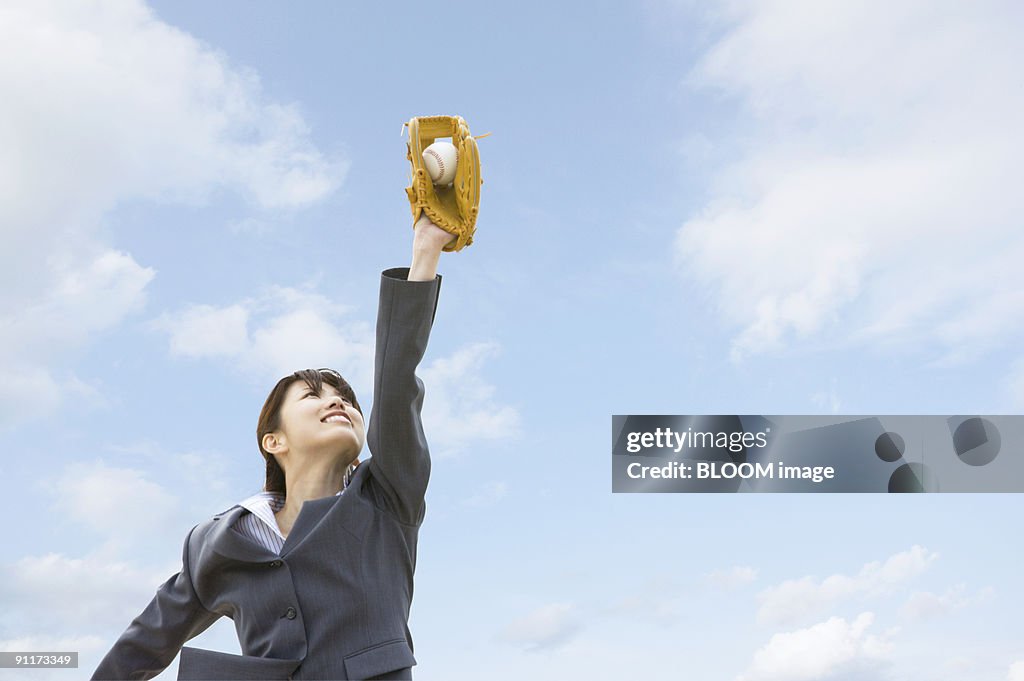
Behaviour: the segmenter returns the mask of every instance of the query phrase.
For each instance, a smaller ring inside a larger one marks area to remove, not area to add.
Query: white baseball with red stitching
[[[435,185],[447,185],[453,182],[455,176],[458,159],[458,150],[451,142],[434,142],[425,149],[422,155],[425,166],[432,180]]]

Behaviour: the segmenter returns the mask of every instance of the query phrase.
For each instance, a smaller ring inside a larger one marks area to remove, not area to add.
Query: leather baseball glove
[[[409,140],[407,144],[407,157],[412,166],[411,185],[405,189],[411,205],[414,225],[423,212],[435,224],[457,237],[442,249],[447,252],[458,251],[472,243],[479,209],[481,179],[479,155],[476,139],[486,137],[490,132],[475,138],[471,135],[465,120],[458,116],[428,116],[413,118],[402,126],[409,128]],[[435,185],[423,161],[423,151],[437,139],[449,137],[458,154],[454,181],[449,185]]]

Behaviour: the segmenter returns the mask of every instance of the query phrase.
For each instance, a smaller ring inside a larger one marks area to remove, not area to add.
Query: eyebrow
[[[323,391],[323,387],[330,388],[339,396],[348,399],[347,395],[344,392],[325,382],[323,383],[320,391],[315,390],[303,382],[303,388],[297,393],[301,396],[304,396],[310,393],[319,394]]]

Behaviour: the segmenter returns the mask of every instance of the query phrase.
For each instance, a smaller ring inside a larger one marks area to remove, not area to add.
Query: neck
[[[328,461],[309,463],[285,471],[287,493],[284,506],[276,513],[280,523],[290,528],[301,509],[303,504],[307,501],[336,495],[342,489],[345,472],[349,464],[337,459]]]

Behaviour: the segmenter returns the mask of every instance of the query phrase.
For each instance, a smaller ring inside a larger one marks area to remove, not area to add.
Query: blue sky
[[[365,407],[371,403],[372,344],[380,270],[409,263],[411,239],[403,122],[416,115],[459,113],[479,135],[485,182],[476,242],[441,259],[444,284],[428,352],[419,373],[426,385],[425,424],[435,461],[421,536],[412,620],[418,679],[529,679],[697,678],[709,681],[1022,680],[1019,495],[611,495],[609,456],[611,414],[1018,414],[1024,404],[1019,158],[1024,150],[1019,81],[1021,8],[1006,2],[708,2],[429,4],[124,2],[12,2],[0,10],[0,281],[0,363],[7,379],[0,389],[9,545],[0,564],[0,650],[79,650],[79,671],[32,673],[31,679],[83,678],[180,563],[182,540],[193,525],[261,489],[262,461],[253,436],[259,408],[277,378],[301,366],[334,366],[350,377]],[[189,645],[239,652],[232,623],[224,618]]]

